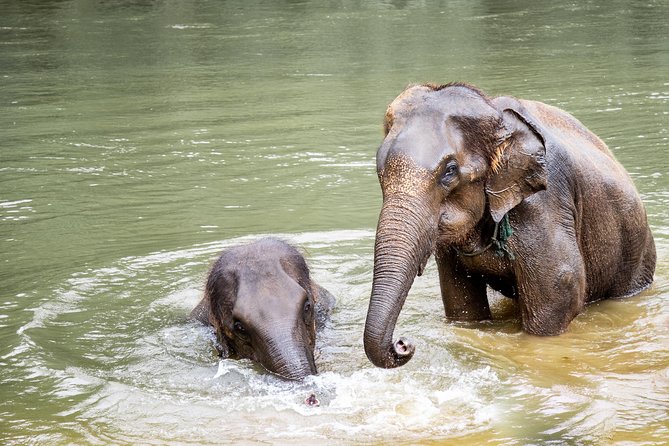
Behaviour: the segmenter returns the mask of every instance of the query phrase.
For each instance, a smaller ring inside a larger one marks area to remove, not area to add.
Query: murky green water
[[[0,439],[3,444],[325,444],[666,444],[669,432],[669,2],[555,2],[493,1],[417,2],[89,1],[35,1],[0,1]],[[373,369],[362,351],[362,331],[371,282],[373,238],[381,198],[373,166],[385,107],[409,82],[468,80],[492,94],[509,94],[541,100],[570,111],[603,138],[631,173],[645,201],[659,250],[655,287],[632,299],[599,303],[577,318],[564,336],[543,339],[520,334],[512,303],[501,299],[493,304],[496,321],[473,329],[444,323],[434,265],[415,283],[397,329],[416,340],[417,354],[407,366],[396,370]],[[316,279],[339,297],[337,311],[320,340],[319,375],[301,383],[285,383],[246,362],[217,361],[207,331],[185,318],[199,299],[208,265],[221,249],[270,232],[305,248]],[[314,390],[322,405],[311,409],[301,402]]]

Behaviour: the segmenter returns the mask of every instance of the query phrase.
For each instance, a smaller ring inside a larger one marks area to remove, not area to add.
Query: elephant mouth
[[[418,277],[422,276],[428,261],[430,258],[434,250],[434,248],[429,251],[426,254],[419,264],[418,267],[417,271],[417,275]]]

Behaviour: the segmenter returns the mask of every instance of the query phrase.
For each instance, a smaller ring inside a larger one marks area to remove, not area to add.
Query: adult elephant
[[[335,303],[334,297],[310,278],[309,269],[304,258],[296,248],[282,241],[270,238],[264,238],[246,245],[235,246],[224,251],[211,268],[206,285],[203,299],[192,311],[190,317],[213,327],[217,337],[217,348],[221,357],[250,359],[258,362],[268,370],[288,379],[300,379],[308,375],[317,373],[314,352],[317,330],[323,327]]]
[[[490,98],[475,86],[459,83],[440,85],[426,84],[407,88],[389,105],[385,118],[385,138],[377,153],[377,171],[384,197],[376,234],[373,283],[364,334],[366,356],[377,366],[389,368],[403,365],[413,356],[414,346],[406,339],[392,340],[397,318],[416,275],[421,275],[429,257],[434,253],[439,273],[441,292],[447,318],[462,321],[477,321],[491,318],[486,289],[490,287],[518,301],[523,331],[537,335],[560,335],[586,303],[605,298],[620,298],[634,294],[651,285],[655,266],[655,248],[642,202],[630,178],[603,142],[570,114],[543,103],[507,97]]]

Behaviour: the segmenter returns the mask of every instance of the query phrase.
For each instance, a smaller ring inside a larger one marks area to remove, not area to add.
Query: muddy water
[[[0,306],[0,439],[6,444],[302,444],[316,440],[328,444],[665,444],[669,435],[669,165],[667,154],[669,133],[669,4],[659,1],[630,6],[627,2],[586,2],[564,6],[531,2],[450,2],[435,6],[417,2],[275,2],[64,2],[2,2],[0,21]],[[467,80],[494,94],[510,94],[541,100],[569,110],[603,138],[631,173],[645,201],[659,251],[655,286],[636,297],[592,305],[558,338],[536,338],[520,333],[514,303],[493,295],[494,322],[469,326],[445,323],[434,264],[414,284],[395,332],[413,338],[418,350],[410,363],[397,370],[374,369],[362,352],[362,330],[371,283],[374,230],[381,199],[374,171],[374,154],[381,138],[380,122],[388,102],[409,82]],[[185,319],[200,297],[208,265],[222,249],[271,233],[299,245],[306,253],[315,279],[339,298],[336,311],[318,342],[320,375],[298,383],[282,381],[246,361],[217,360],[209,331]],[[302,402],[311,392],[319,395],[320,407],[308,407]]]

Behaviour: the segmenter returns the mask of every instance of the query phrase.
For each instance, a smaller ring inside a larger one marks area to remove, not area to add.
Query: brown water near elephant
[[[665,444],[669,434],[669,167],[666,152],[669,140],[669,6],[663,1],[560,4],[528,2],[292,2],[91,2],[69,0],[44,2],[3,2],[0,20],[0,258],[0,438],[3,444],[305,444],[305,440],[336,444]],[[417,345],[412,361],[392,371],[374,367],[366,357],[361,341],[372,280],[374,234],[382,198],[374,166],[386,107],[408,83],[469,81],[492,95],[509,95],[541,101],[568,111],[602,139],[629,172],[644,202],[658,251],[654,285],[634,298],[593,303],[558,337],[524,335],[514,302],[493,293],[491,323],[446,322],[433,259],[412,287],[396,326]],[[209,267],[222,250],[271,233],[303,250],[314,280],[337,296],[337,307],[317,342],[317,376],[286,382],[247,360],[218,360],[208,329],[187,320],[188,313],[200,300]],[[319,405],[304,404],[313,393]]]

